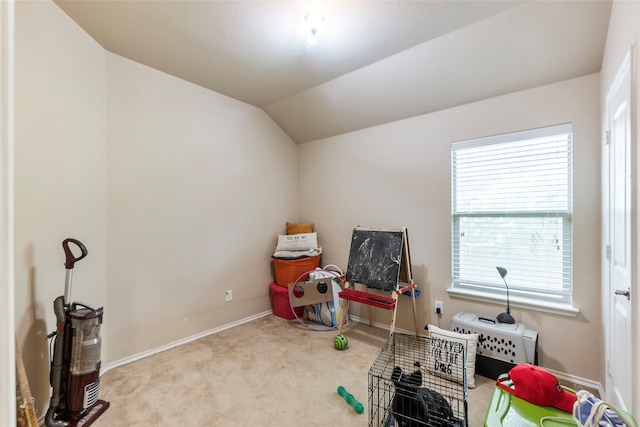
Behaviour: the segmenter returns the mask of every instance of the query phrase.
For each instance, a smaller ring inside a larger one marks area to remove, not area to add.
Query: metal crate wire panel
[[[449,344],[449,351],[443,352],[443,346],[449,342],[428,337],[402,334],[395,332],[388,339],[369,371],[368,386],[369,427],[405,427],[442,427],[446,426],[461,427],[468,427],[466,369],[464,348],[455,347],[456,343]],[[461,383],[448,379],[459,375],[465,380]]]

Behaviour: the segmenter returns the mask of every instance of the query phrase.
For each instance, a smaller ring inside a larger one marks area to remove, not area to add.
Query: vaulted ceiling
[[[611,7],[611,0],[525,1],[491,0],[357,1],[257,1],[55,0],[56,4],[108,51],[263,109],[295,142],[301,143],[423,114],[499,95],[598,72],[602,61]],[[319,12],[325,17],[315,45],[308,45],[305,17],[309,12]]]

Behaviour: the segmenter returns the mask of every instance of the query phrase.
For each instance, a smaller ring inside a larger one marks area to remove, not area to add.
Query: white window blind
[[[504,295],[505,288],[495,266],[505,267],[508,271],[507,280],[512,300],[537,301],[571,304],[572,262],[572,127],[570,123],[548,127],[452,143],[452,268],[453,288],[472,290],[483,293]]]

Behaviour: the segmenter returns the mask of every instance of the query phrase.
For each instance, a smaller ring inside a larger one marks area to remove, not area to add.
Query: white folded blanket
[[[273,258],[284,259],[297,259],[306,257],[310,257],[319,255],[323,252],[321,246],[313,249],[307,250],[298,251],[276,250],[272,256]]]

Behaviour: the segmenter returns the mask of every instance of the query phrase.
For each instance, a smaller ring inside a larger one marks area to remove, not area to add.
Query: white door
[[[634,55],[630,52],[627,56],[606,97],[607,119],[607,144],[605,148],[605,201],[604,226],[608,228],[608,246],[609,258],[608,269],[605,273],[604,306],[607,364],[606,399],[611,403],[625,410],[632,410],[632,374],[635,362],[632,357],[633,352],[632,317],[631,291],[635,278],[635,229],[634,220],[635,186],[632,178],[635,165],[635,150],[633,146],[631,96],[631,70]]]

